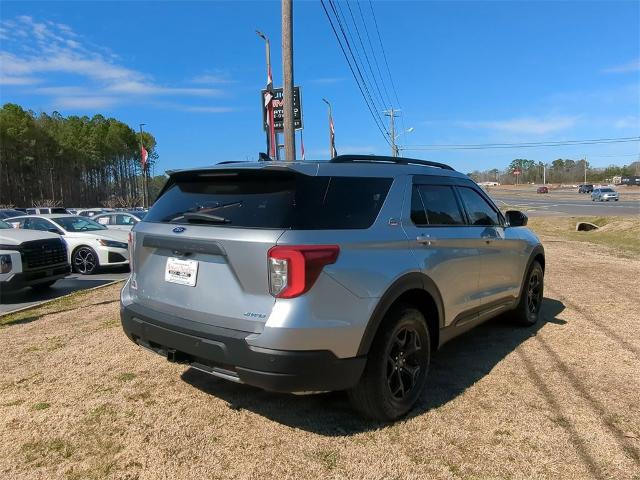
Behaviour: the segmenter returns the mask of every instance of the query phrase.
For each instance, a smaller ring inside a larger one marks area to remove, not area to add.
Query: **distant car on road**
[[[581,184],[578,189],[578,193],[589,193],[593,192],[594,186],[591,184]]]
[[[128,265],[129,261],[128,243],[128,232],[110,230],[88,218],[74,215],[32,215],[7,219],[7,222],[20,229],[37,230],[56,233],[61,235],[67,246],[69,260],[75,272],[88,275],[95,273],[102,266],[111,266]]]
[[[540,194],[545,194],[549,193],[548,187],[544,186],[541,186],[537,188],[537,193]]]
[[[130,212],[122,211],[124,212],[106,213],[97,215],[91,218],[98,223],[105,226],[110,229],[130,231],[134,225],[140,222],[144,217],[146,213],[142,211],[136,212]]]
[[[17,290],[26,287],[30,287],[36,290],[46,289],[68,274],[70,270],[66,246],[59,235],[47,232],[16,230],[0,219],[0,293]]]
[[[602,188],[597,188],[592,191],[591,197],[592,201],[608,201],[612,200],[617,201],[619,200],[619,196],[618,192],[611,188],[607,187],[600,187]]]

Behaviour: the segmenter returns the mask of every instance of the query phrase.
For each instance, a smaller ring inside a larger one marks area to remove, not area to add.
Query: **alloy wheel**
[[[93,251],[86,247],[82,247],[75,253],[73,261],[76,271],[82,274],[91,274],[95,269],[97,265],[97,259]]]
[[[387,361],[387,384],[392,397],[397,400],[402,400],[412,392],[419,380],[421,371],[420,360],[420,353],[422,349],[420,337],[417,331],[410,327],[402,327],[396,334],[388,350]]]

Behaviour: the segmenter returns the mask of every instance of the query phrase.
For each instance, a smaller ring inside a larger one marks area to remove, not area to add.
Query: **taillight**
[[[137,289],[137,284],[135,275],[134,270],[134,257],[135,237],[135,233],[130,231],[128,235],[128,244],[129,260],[129,264],[131,279],[131,284],[132,288]]]
[[[268,261],[270,293],[277,298],[292,298],[303,294],[310,290],[320,274],[324,266],[336,262],[340,248],[336,245],[314,245],[312,246],[276,246],[271,248],[268,253]]]

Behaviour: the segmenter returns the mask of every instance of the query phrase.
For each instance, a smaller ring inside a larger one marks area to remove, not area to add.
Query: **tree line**
[[[108,206],[134,207],[142,204],[142,170],[140,160],[140,134],[121,121],[100,115],[88,116],[63,116],[57,112],[36,114],[15,104],[6,103],[0,111],[0,205],[21,207],[59,205],[71,207]],[[150,132],[143,132],[142,141],[149,154],[148,159],[150,168],[157,161],[156,140]]]
[[[548,164],[528,159],[515,159],[504,169],[476,170],[467,174],[478,182],[484,182],[515,183],[516,179],[515,170],[520,172],[518,183],[542,183],[544,178],[547,183],[568,184],[575,184],[584,182],[586,173],[587,182],[610,182],[616,176],[627,176],[638,175],[640,171],[640,162],[634,162],[628,165],[620,166],[613,165],[603,168],[594,168],[590,166],[589,162],[583,159],[578,160],[568,159],[557,159]]]

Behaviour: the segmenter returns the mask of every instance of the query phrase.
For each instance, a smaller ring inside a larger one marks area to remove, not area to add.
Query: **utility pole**
[[[148,208],[149,201],[148,194],[147,166],[146,162],[142,161],[143,150],[144,146],[143,141],[143,131],[142,127],[147,124],[139,123],[140,133],[140,150],[142,169],[143,196],[143,208]]]
[[[395,123],[394,119],[399,116],[398,113],[401,110],[396,110],[392,108],[390,110],[386,110],[383,112],[386,116],[390,117],[390,130],[389,134],[391,143],[391,157],[399,157],[399,150],[396,144],[395,127]]]
[[[277,159],[278,148],[277,141],[277,134],[274,134],[272,139],[271,131],[273,127],[272,122],[273,124],[272,111],[270,104],[267,108],[267,126],[266,135],[267,155],[276,155]],[[267,95],[272,94],[271,92],[273,85],[272,73],[270,55],[270,40],[265,34],[258,30],[256,30],[257,35],[265,41],[267,76]],[[272,97],[268,102],[273,102]]]
[[[543,185],[546,185],[546,164],[543,163]]]
[[[289,162],[296,160],[295,137],[294,112],[294,86],[293,63],[293,0],[282,0],[282,50],[283,72],[283,98],[284,120],[283,124],[285,152],[285,160]]]
[[[587,181],[587,160],[585,155],[584,157],[584,181],[585,185]]]

